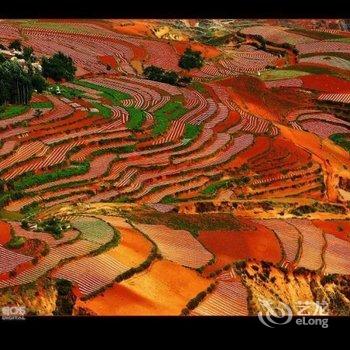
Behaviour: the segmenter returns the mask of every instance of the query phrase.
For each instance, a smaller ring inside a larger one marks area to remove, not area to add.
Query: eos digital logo
[[[4,320],[25,320],[26,310],[26,308],[22,306],[5,306],[7,307],[2,307],[1,312],[3,321]]]

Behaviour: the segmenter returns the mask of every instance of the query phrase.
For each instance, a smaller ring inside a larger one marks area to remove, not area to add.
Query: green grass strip
[[[120,101],[120,100],[133,98],[129,94],[125,93],[109,88],[92,83],[86,81],[80,80],[75,80],[74,83],[85,87],[99,91],[102,93],[102,96],[110,100],[114,104],[118,105]]]
[[[27,105],[10,105],[6,106],[0,107],[0,120],[2,119],[6,119],[14,117],[22,114],[28,111],[30,107]]]
[[[201,93],[205,93],[206,91],[206,90],[202,83],[198,82],[193,82],[192,81],[191,86],[199,92]]]
[[[128,111],[129,115],[129,119],[126,126],[127,126],[128,129],[135,130],[140,130],[142,125],[146,119],[146,114],[143,110],[133,107],[126,107],[128,108],[124,108]]]
[[[316,64],[305,64],[302,63],[295,65],[284,68],[287,70],[304,72],[303,73],[302,75],[311,74],[320,74],[329,75],[337,77],[341,79],[350,80],[349,75],[344,73],[340,73],[341,69],[329,66],[320,66]],[[345,71],[344,68],[343,71]]]
[[[190,139],[190,140],[194,139],[200,134],[201,130],[201,126],[200,125],[196,125],[188,124],[188,122],[185,126],[184,138],[186,139]]]
[[[310,73],[309,72],[297,70],[289,70],[287,69],[283,70],[277,69],[275,70],[273,69],[272,69],[261,72],[259,77],[260,79],[265,81],[274,80],[287,79],[292,78],[296,78],[302,76],[308,75]]]
[[[46,102],[33,102],[29,105],[34,109],[47,108],[53,108],[53,106],[52,102],[48,101],[44,101]]]
[[[87,162],[83,162],[72,166],[68,168],[64,169],[60,169],[53,172],[37,175],[32,173],[28,173],[12,183],[13,189],[18,190],[22,190],[34,186],[40,185],[61,179],[83,174],[85,174],[89,169],[91,165]]]
[[[154,119],[153,135],[156,136],[163,134],[167,130],[169,126],[171,121],[178,119],[185,114],[187,110],[180,101],[168,101],[164,106],[157,110],[154,114]]]
[[[334,143],[335,143],[346,150],[346,151],[350,152],[350,140],[346,139],[344,134],[334,134],[329,137]]]
[[[291,29],[287,30],[288,32],[297,34],[309,37],[315,39],[320,40],[324,40],[341,39],[342,37],[341,35],[337,34],[330,33],[321,31],[317,31],[299,28],[294,28],[296,29]]]
[[[101,114],[104,118],[108,119],[112,117],[113,113],[111,109],[106,106],[101,104],[97,102],[92,102],[92,104],[94,107],[94,108],[98,109],[99,112],[97,113],[93,112],[89,114],[91,115],[98,114]]]
[[[214,196],[217,192],[218,190],[222,188],[226,188],[231,185],[235,185],[240,186],[247,184],[249,182],[249,178],[247,177],[244,177],[240,178],[236,178],[224,180],[212,183],[205,188],[201,193],[204,195],[209,196]]]

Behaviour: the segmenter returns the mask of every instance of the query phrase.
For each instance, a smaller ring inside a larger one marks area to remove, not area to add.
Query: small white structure
[[[42,67],[40,63],[38,62],[34,62],[31,64],[34,69],[40,72],[42,71]]]

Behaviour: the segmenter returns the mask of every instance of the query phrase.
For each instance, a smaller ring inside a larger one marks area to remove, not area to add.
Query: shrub
[[[350,141],[347,139],[346,139],[345,135],[341,134],[334,134],[330,136],[330,139],[339,146],[343,148],[349,152],[350,152]]]
[[[26,220],[22,220],[21,225],[22,228],[28,230],[30,226],[28,221]]]
[[[26,238],[21,236],[13,236],[10,241],[6,244],[6,247],[10,249],[16,249],[22,247],[25,242],[26,242]]]
[[[242,260],[235,263],[236,268],[240,270],[244,270],[245,269],[247,265],[245,260]]]
[[[52,234],[53,235],[55,239],[59,239],[63,237],[63,232],[67,230],[70,227],[68,222],[65,221],[61,219],[54,217],[52,217],[38,224],[38,228],[40,228],[47,232]]]
[[[195,68],[201,68],[203,65],[204,60],[201,54],[201,52],[192,50],[193,49],[187,48],[184,53],[181,57],[179,61],[179,66],[184,69],[189,70]]]
[[[302,216],[302,215],[311,213],[316,212],[316,208],[313,207],[309,205],[302,205],[304,206],[300,206],[292,210],[291,209],[291,214],[295,215],[296,216]]]
[[[196,308],[201,301],[205,298],[207,294],[206,291],[202,291],[194,298],[190,300],[186,306],[187,309],[192,310]]]
[[[170,84],[172,85],[176,85],[183,86],[188,84],[191,82],[191,78],[187,77],[183,77],[179,76],[176,72],[172,71],[167,71],[159,67],[153,66],[148,66],[150,67],[145,68],[143,72],[144,76],[148,79],[150,80],[157,81]]]
[[[72,315],[73,309],[75,302],[76,298],[73,293],[72,291],[73,285],[70,281],[62,279],[58,279],[56,282],[56,287],[58,294],[58,296],[56,302],[56,308],[54,312],[52,313],[55,315]]]
[[[17,39],[13,41],[9,44],[9,49],[13,49],[19,51],[21,50],[22,46],[21,41]]]
[[[5,56],[1,53],[0,54],[0,64],[6,61],[6,60]]]
[[[53,79],[56,81],[61,81],[64,79],[69,81],[74,79],[76,70],[76,68],[72,59],[72,58],[60,52],[53,54],[53,56],[49,58],[42,58],[42,72],[44,77],[48,77]]]
[[[63,169],[59,169],[53,172],[40,174],[36,175],[34,173],[30,172],[24,175],[13,182],[11,182],[11,187],[16,190],[21,190],[30,187],[39,185],[58,180],[64,178],[68,178],[76,175],[80,175],[85,173],[90,169],[90,165],[87,161],[82,163],[74,164],[74,166],[67,168]]]
[[[326,275],[322,278],[321,283],[323,285],[330,283],[332,283],[337,279],[337,275],[335,274],[330,274]]]
[[[33,57],[33,51],[34,51],[32,47],[24,47],[23,50],[23,57],[27,62],[31,62]]]
[[[181,312],[181,316],[185,316],[189,315],[190,311],[188,308],[184,308]]]
[[[42,76],[42,75],[38,73],[34,73],[31,79],[31,84],[32,82],[33,89],[37,90],[38,93],[42,93],[47,87],[47,85],[46,81]]]

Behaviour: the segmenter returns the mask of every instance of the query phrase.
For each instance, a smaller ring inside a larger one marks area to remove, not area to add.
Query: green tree
[[[182,77],[178,75],[175,71],[167,71],[159,67],[154,66],[150,66],[146,68],[145,68],[143,73],[146,78],[152,80],[170,84],[173,85],[185,86],[191,82],[191,78],[189,77]]]
[[[72,58],[60,52],[53,54],[53,56],[49,58],[42,58],[42,72],[44,77],[48,77],[53,79],[56,81],[61,81],[64,79],[69,81],[74,79],[76,70],[76,68],[72,59]]]
[[[9,61],[4,61],[0,66],[0,104],[8,103],[19,104],[27,104],[30,100],[33,90],[30,74],[24,72],[17,62]]]
[[[154,66],[150,66],[146,68],[145,68],[143,73],[148,79],[152,80],[159,81],[162,79],[164,72],[165,71],[161,68]]]
[[[0,64],[6,61],[6,60],[5,56],[1,53],[0,54]]]
[[[17,39],[13,41],[9,44],[9,49],[14,49],[18,51],[20,51],[22,46],[21,41]]]
[[[192,79],[191,77],[180,77],[178,80],[178,84],[182,86],[185,86],[191,83]]]
[[[34,73],[32,76],[31,80],[33,88],[33,89],[37,90],[38,93],[41,93],[46,89],[47,85],[46,81],[41,74],[37,73]]]
[[[201,54],[201,52],[192,50],[193,49],[187,48],[184,53],[181,57],[179,61],[179,66],[184,69],[189,70],[195,68],[201,68],[203,65],[204,60]]]
[[[173,71],[168,71],[170,72],[165,72],[163,75],[163,82],[173,85],[176,85],[178,81],[179,78],[177,73]]]
[[[32,56],[34,51],[32,47],[24,47],[23,50],[23,57],[27,62],[31,62],[32,60]]]

